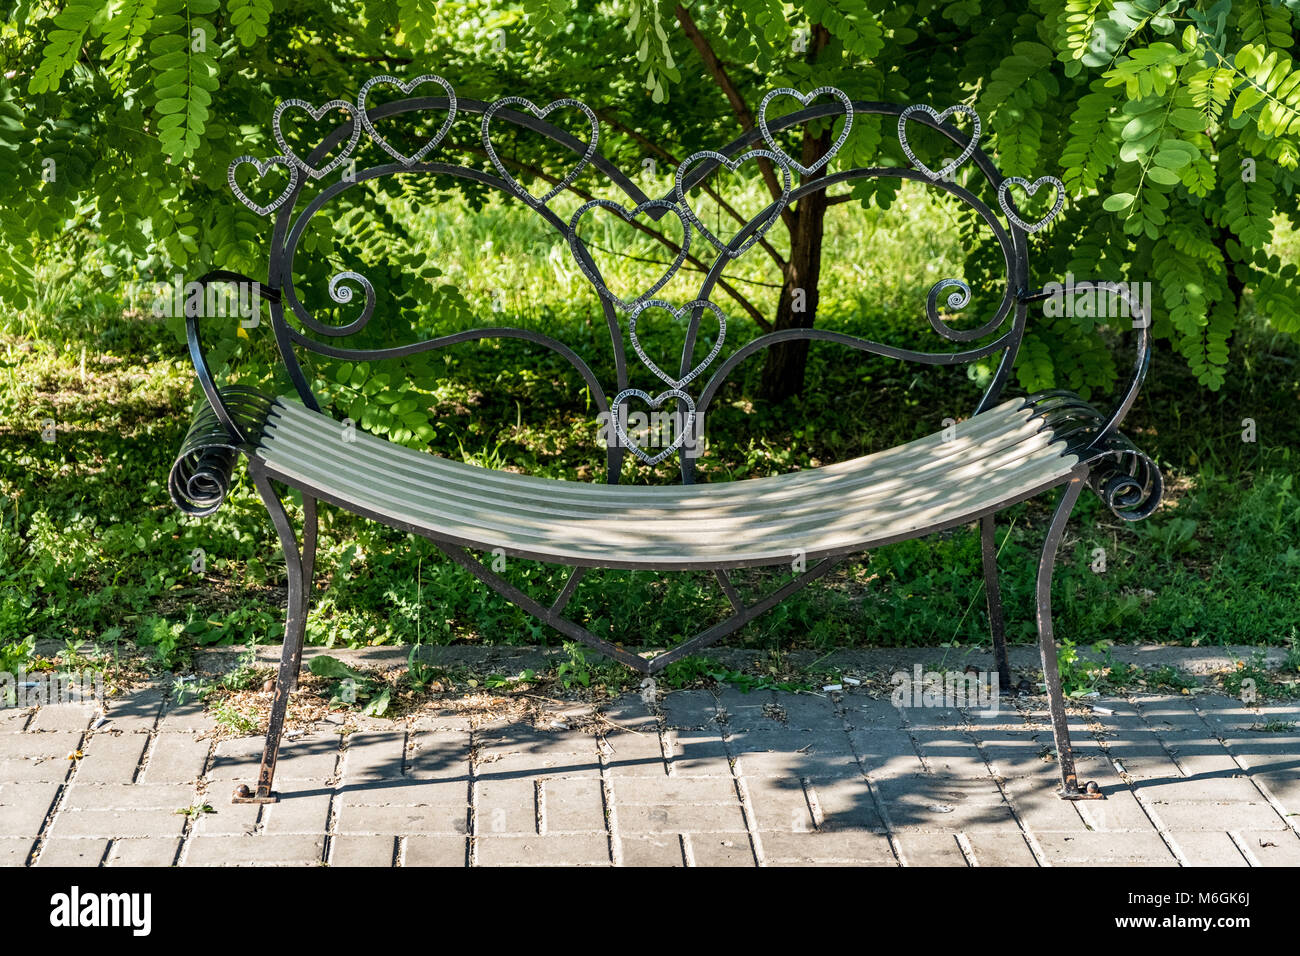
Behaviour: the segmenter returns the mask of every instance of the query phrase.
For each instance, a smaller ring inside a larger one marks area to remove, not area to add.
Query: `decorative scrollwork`
[[[777,88],[767,93],[760,103],[757,116],[759,128],[764,141],[772,151],[784,157],[786,165],[807,177],[824,167],[833,159],[848,138],[852,126],[854,111],[851,99],[841,90],[828,86],[822,86],[805,95],[792,88]],[[840,134],[828,151],[808,167],[796,161],[777,144],[769,128],[766,115],[767,108],[772,99],[783,95],[792,96],[806,108],[815,99],[824,95],[832,96],[841,102],[845,111],[845,122]]]
[[[338,99],[331,100],[319,107],[314,107],[309,103],[300,99],[289,99],[278,104],[273,113],[272,122],[273,134],[284,155],[313,179],[319,179],[341,166],[348,160],[359,139],[362,127],[358,120],[354,103]],[[307,112],[314,122],[319,122],[326,113],[332,110],[342,111],[348,119],[350,132],[346,146],[336,157],[324,166],[318,168],[311,165],[288,145],[281,128],[281,119],[288,109],[300,109]]]
[[[771,150],[754,149],[732,159],[712,150],[704,150],[691,155],[678,165],[675,177],[675,196],[682,213],[706,239],[716,247],[721,254],[734,258],[741,256],[763,237],[779,219],[788,202],[792,181],[791,173],[783,154],[779,155]],[[782,174],[783,182],[781,194],[776,200],[766,218],[753,229],[749,237],[738,247],[733,249],[730,242],[724,242],[712,232],[690,206],[684,186],[684,179],[689,169],[702,159],[711,159],[734,173],[746,161],[763,157],[777,164]]]
[[[531,204],[544,205],[574,182],[579,174],[590,162],[597,149],[599,137],[599,122],[593,111],[582,102],[571,98],[558,99],[541,108],[525,97],[509,96],[494,101],[483,114],[481,126],[481,139],[490,161],[504,181],[523,199]],[[582,111],[590,122],[591,136],[587,149],[579,161],[561,181],[541,197],[535,197],[525,189],[503,165],[491,141],[490,126],[493,116],[504,106],[519,106],[543,120],[558,108],[570,107]]]
[[[412,166],[433,150],[442,142],[455,119],[457,112],[457,97],[451,84],[442,77],[432,74],[425,74],[408,81],[403,81],[391,75],[380,75],[367,80],[359,90],[357,105],[361,124],[374,142],[405,166]],[[447,117],[433,137],[411,156],[406,156],[392,147],[382,135],[377,132],[368,114],[366,103],[370,90],[377,85],[392,85],[408,96],[416,87],[429,83],[437,84],[446,92],[449,104]]]
[[[214,513],[224,501],[230,489],[236,460],[243,447],[232,438],[211,404],[202,400],[169,474],[168,491],[175,506],[185,514],[200,517]],[[242,432],[254,439],[265,422],[271,406],[271,399],[262,393],[244,386],[232,385],[220,389],[221,400]]]
[[[998,188],[998,198],[999,204],[1010,222],[1028,233],[1034,233],[1045,227],[1059,212],[1063,205],[1065,197],[1065,186],[1060,180],[1052,176],[1042,176],[1032,183],[1020,177],[1011,177],[1003,181]],[[1029,197],[1033,197],[1042,185],[1049,184],[1053,186],[1056,196],[1055,204],[1048,213],[1034,223],[1029,223],[1022,219],[1013,208],[1009,200],[1009,188],[1012,184],[1021,186]]]
[[[656,465],[678,451],[693,434],[695,418],[695,403],[687,393],[677,388],[671,388],[653,398],[641,389],[629,388],[618,393],[611,402],[610,413],[614,429],[622,445],[628,448],[639,458],[650,466]],[[683,427],[678,430],[672,442],[655,455],[651,455],[631,440],[622,422],[622,409],[627,399],[633,397],[641,398],[652,409],[660,407],[668,398],[676,398],[687,405],[687,414]]]
[[[1125,521],[1138,521],[1150,516],[1159,505],[1163,494],[1163,477],[1159,468],[1151,458],[1131,445],[1126,439],[1116,435],[1109,451],[1093,463],[1088,482],[1090,486],[1116,516]]]
[[[576,263],[598,292],[625,311],[633,311],[672,279],[689,253],[691,232],[690,222],[686,214],[675,204],[666,200],[651,200],[638,204],[630,210],[611,200],[597,199],[588,202],[576,210],[570,222],[568,239]],[[658,208],[670,211],[680,219],[683,230],[683,241],[675,259],[659,279],[636,298],[626,301],[613,294],[598,274],[589,266],[587,258],[580,254],[579,246],[582,242],[577,233],[578,223],[585,214],[595,208],[604,208],[615,212],[628,223],[645,210]]]
[[[981,120],[977,112],[971,107],[964,104],[956,104],[940,112],[927,105],[921,104],[913,104],[904,109],[898,119],[897,130],[901,149],[909,161],[932,181],[949,178],[974,152],[978,145],[981,134]],[[909,117],[916,113],[924,113],[932,117],[936,125],[941,125],[955,112],[960,112],[970,117],[973,124],[973,129],[968,143],[959,156],[936,171],[932,169],[916,157],[910,147],[906,131],[906,123]]]
[[[958,310],[965,308],[970,302],[972,291],[969,285],[961,279],[953,278],[946,278],[941,280],[932,287],[927,297],[926,309],[929,322],[938,333],[951,341],[962,342],[974,341],[996,330],[1004,322],[1005,314],[1001,309],[987,324],[974,329],[966,330],[952,329],[939,315],[937,309],[937,301],[945,288],[956,287],[947,297],[947,308]]]

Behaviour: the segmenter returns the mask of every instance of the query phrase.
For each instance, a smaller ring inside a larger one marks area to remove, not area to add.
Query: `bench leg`
[[[1004,694],[1014,693],[1005,640],[1005,627],[998,575],[994,515],[986,515],[981,520],[981,541],[986,599],[996,666],[998,671],[1000,692]]]
[[[1078,784],[1068,727],[1052,622],[1051,587],[1055,557],[1070,514],[1084,485],[1087,472],[1083,470],[1074,473],[1069,483],[1064,486],[1050,525],[1038,568],[1036,603],[1040,653],[1053,728],[1053,733],[1062,783],[1059,794],[1064,800],[1093,799],[1102,797],[1094,782],[1081,789]]]
[[[262,760],[255,793],[243,784],[234,792],[233,803],[273,803],[279,799],[271,790],[288,703],[299,677],[305,633],[306,615],[311,586],[316,544],[317,520],[315,499],[303,495],[304,510],[303,553],[299,552],[296,537],[282,502],[263,473],[251,469],[256,486],[267,507],[282,544],[288,573],[288,602],[284,643],[275,687]]]

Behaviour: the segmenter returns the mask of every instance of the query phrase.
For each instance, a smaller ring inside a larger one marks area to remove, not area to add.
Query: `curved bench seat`
[[[1058,484],[1080,462],[1023,400],[1011,400],[955,426],[955,435],[940,432],[882,452],[820,468],[769,477],[710,484],[659,486],[597,484],[537,477],[485,469],[402,447],[361,431],[347,432],[337,420],[282,397],[274,402],[254,451],[272,476],[330,502],[396,527],[452,543],[560,564],[677,570],[789,563],[796,555],[811,558],[854,551],[965,523]]]

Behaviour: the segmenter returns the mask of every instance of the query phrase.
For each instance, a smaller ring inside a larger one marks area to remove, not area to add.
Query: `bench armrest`
[[[1083,290],[1096,289],[1114,293],[1124,301],[1133,320],[1132,325],[1138,332],[1136,359],[1129,381],[1118,402],[1103,425],[1099,428],[1089,445],[1089,450],[1103,451],[1111,436],[1117,436],[1119,427],[1134,403],[1148,370],[1151,354],[1151,318],[1134,299],[1131,289],[1124,283],[1107,280],[1074,280],[1071,291],[1076,292]],[[1064,287],[1053,288],[1049,286],[1032,293],[1022,293],[1019,297],[1022,302],[1029,303],[1045,301],[1065,291]]]
[[[237,444],[243,444],[249,440],[223,399],[221,392],[216,385],[204,355],[198,321],[200,317],[187,303],[185,309],[185,327],[190,356],[200,384],[218,421]],[[258,296],[276,302],[281,298],[279,292],[268,288],[256,280],[245,275],[225,270],[213,270],[195,281],[205,289],[210,282],[246,282],[255,285]]]
[[[168,481],[169,495],[178,509],[192,516],[204,516],[215,512],[224,501],[229,490],[237,455],[255,441],[270,409],[271,398],[249,387],[233,385],[218,389],[204,354],[199,326],[199,310],[186,302],[185,325],[190,358],[207,400],[196,403],[192,422],[170,471]],[[196,284],[205,289],[209,283],[230,281],[253,283],[259,296],[278,302],[279,293],[244,275],[224,270],[215,270],[199,278]]]

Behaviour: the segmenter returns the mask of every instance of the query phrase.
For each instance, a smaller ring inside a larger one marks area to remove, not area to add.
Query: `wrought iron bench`
[[[584,104],[562,99],[542,108],[516,97],[488,103],[457,98],[445,80],[428,75],[405,82],[383,75],[365,83],[355,104],[335,99],[319,109],[294,99],[276,108],[273,130],[283,153],[264,161],[242,156],[231,164],[228,180],[241,203],[274,220],[267,282],[224,271],[207,273],[198,283],[252,282],[269,308],[274,335],[295,394],[272,397],[236,384],[218,388],[205,359],[197,306],[185,309],[190,352],[205,398],[168,479],[172,499],[188,515],[209,515],[223,503],[240,453],[278,531],[287,564],[289,613],[257,790],[241,786],[236,801],[273,802],[272,782],[288,701],[298,678],[316,553],[318,501],[328,503],[432,540],[444,553],[515,604],[566,635],[649,675],[745,625],[853,553],[979,520],[993,648],[1003,690],[1011,687],[994,548],[994,515],[1009,506],[1058,487],[1061,491],[1037,568],[1037,628],[1064,798],[1099,797],[1096,786],[1077,784],[1052,629],[1050,591],[1054,560],[1069,515],[1085,484],[1123,519],[1138,520],[1154,511],[1163,489],[1159,469],[1117,430],[1138,393],[1150,356],[1148,321],[1138,312],[1136,364],[1115,408],[1107,415],[1066,390],[1004,400],[1002,393],[1025,331],[1030,307],[1052,293],[1030,288],[1027,238],[1060,210],[1065,191],[1056,179],[1004,179],[978,145],[979,121],[973,110],[851,101],[839,90],[774,90],[762,103],[759,126],[718,151],[696,154],[681,164],[671,193],[653,200],[598,153],[599,123]],[[616,362],[617,384],[611,400],[590,368],[570,347],[536,331],[501,326],[448,334],[389,348],[347,348],[335,341],[361,332],[376,310],[376,290],[359,271],[338,271],[328,283],[333,303],[350,303],[357,288],[365,299],[355,319],[326,325],[302,304],[295,289],[295,255],[311,218],[339,193],[381,176],[438,175],[488,187],[527,205],[565,240],[599,295]],[[704,373],[721,354],[727,322],[711,296],[724,266],[745,252],[774,222],[783,207],[819,190],[869,177],[895,177],[939,189],[971,207],[993,233],[1005,261],[1006,286],[996,310],[978,327],[956,330],[940,316],[936,303],[946,289],[948,309],[961,310],[972,298],[967,282],[945,278],[931,289],[925,307],[929,325],[960,350],[917,352],[823,329],[793,329],[759,335]],[[615,428],[606,448],[607,483],[581,483],[491,471],[423,453],[359,431],[347,437],[339,421],[323,412],[295,350],[351,361],[391,359],[491,337],[522,339],[555,350],[573,366]],[[682,446],[728,376],[744,359],[773,344],[798,338],[831,342],[871,354],[948,367],[999,354],[994,375],[970,418],[952,428],[880,453],[796,473],[725,483],[695,483],[695,452]],[[678,374],[665,373],[646,356],[636,335],[636,319],[647,307],[674,307],[651,297],[683,262],[680,255],[663,280],[630,302],[611,294],[576,230],[579,219],[598,204],[625,216],[680,217],[686,246],[694,230],[719,251],[693,302],[675,310],[686,328]],[[713,571],[733,610],[729,618],[667,650],[648,657],[601,638],[563,614],[589,567]],[[732,167],[760,155],[782,174],[783,192],[727,243],[709,233],[688,206],[687,193],[722,164]],[[545,136],[581,157],[569,176],[541,197],[532,195],[511,174],[493,147],[492,124],[511,124]],[[897,117],[901,146],[912,166],[821,171],[843,142],[855,115]],[[474,556],[477,550],[573,567],[567,583],[549,604],[524,593]],[[633,443],[623,425],[629,398],[675,406],[686,423],[675,443],[655,455]],[[843,117],[843,133],[824,159],[806,168],[783,152],[773,133],[810,121]],[[631,210],[606,200],[588,202],[566,223],[547,206],[590,163],[635,204]],[[447,113],[440,130],[413,156],[403,156],[375,130],[374,121],[416,111]],[[496,174],[434,157],[452,122],[466,114],[479,115],[482,141]],[[807,561],[795,578],[754,603],[744,603],[728,572],[741,567],[789,564],[796,555]],[[281,136],[280,119],[286,109],[306,109],[316,121],[336,109],[343,119],[304,159]],[[916,159],[906,139],[908,121],[938,130],[960,149],[959,159],[935,172]],[[682,482],[668,487],[617,484],[628,452],[652,463],[677,454]],[[289,186],[265,207],[247,198],[234,175],[247,162],[263,175],[274,164],[289,170]],[[394,159],[330,182],[308,200],[307,182],[324,178],[353,153],[363,132]],[[1031,194],[1047,182],[1058,192],[1055,207],[1042,222],[1025,223],[1007,192],[1016,184]],[[1007,223],[951,173],[968,160],[988,180]],[[668,389],[656,397],[630,387],[625,344]],[[578,110],[591,124],[585,143],[545,120],[559,109]],[[300,541],[273,481],[301,492],[304,521]],[[775,95],[795,95],[805,108],[768,123],[766,106]],[[375,85],[395,85],[407,98],[367,108],[367,94]],[[696,339],[716,321],[715,345],[697,362]],[[956,110],[974,120],[970,137],[943,121]],[[1109,287],[1137,310],[1123,285]],[[432,83],[440,96],[411,95]]]

